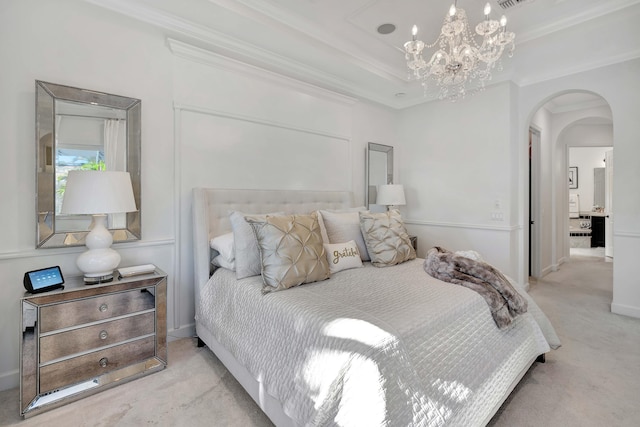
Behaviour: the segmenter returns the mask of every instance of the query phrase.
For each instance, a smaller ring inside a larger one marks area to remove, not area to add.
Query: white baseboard
[[[19,387],[19,370],[14,370],[3,373],[0,374],[0,391],[8,390]]]
[[[168,341],[172,341],[184,338],[193,337],[196,335],[195,328],[195,323],[184,325],[177,329],[172,329],[168,331]]]
[[[558,270],[558,266],[556,265],[551,265],[542,269],[540,277],[541,278],[552,272],[554,272]]]
[[[615,314],[623,315],[636,318],[640,318],[640,308],[621,304],[611,303],[611,312]]]

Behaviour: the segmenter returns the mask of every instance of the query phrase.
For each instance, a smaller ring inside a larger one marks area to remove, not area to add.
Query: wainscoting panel
[[[352,150],[349,136],[334,132],[295,126],[280,121],[199,107],[176,104],[174,108],[176,148],[175,152],[177,201],[175,205],[177,222],[178,252],[176,259],[176,268],[181,286],[174,296],[175,329],[188,330],[194,316],[193,295],[192,229],[191,208],[193,187],[204,187],[264,189],[344,190],[352,190]]]

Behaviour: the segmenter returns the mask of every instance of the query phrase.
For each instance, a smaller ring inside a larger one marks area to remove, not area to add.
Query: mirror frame
[[[371,180],[370,173],[371,152],[381,152],[386,154],[387,158],[387,169],[386,184],[393,184],[393,165],[394,161],[393,156],[393,146],[391,146],[370,142],[369,141],[366,152],[365,173],[365,205],[367,208],[371,204],[376,204],[374,203],[370,203],[369,196],[369,188]]]
[[[56,231],[55,197],[56,109],[56,99],[81,104],[95,105],[126,111],[126,149],[127,165],[126,170],[130,173],[137,210],[126,214],[126,229],[110,229],[114,243],[141,240],[141,100],[137,99],[35,80],[36,92],[36,127],[35,131],[36,147],[36,248],[58,248],[84,245],[86,236],[90,231]]]

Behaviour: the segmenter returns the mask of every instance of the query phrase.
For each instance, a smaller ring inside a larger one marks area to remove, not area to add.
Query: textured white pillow
[[[226,260],[222,255],[217,255],[219,256],[214,257],[210,264],[214,265],[216,267],[220,267],[225,268],[232,271],[235,271],[235,262]]]
[[[233,231],[225,234],[218,236],[210,240],[210,247],[218,252],[219,256],[221,256],[229,263],[233,262],[235,258],[234,241]]]
[[[329,243],[342,243],[354,240],[359,250],[362,262],[370,259],[363,237],[360,226],[360,217],[358,211],[346,212],[333,212],[326,210],[321,210],[320,212],[328,235]]]
[[[328,236],[327,232],[322,215],[322,212],[340,213],[366,211],[367,207],[361,206],[359,207],[348,208],[342,209],[318,210],[317,213],[320,227],[323,240],[324,243],[331,243]]]
[[[332,274],[344,270],[354,268],[362,267],[362,262],[358,248],[354,240],[350,240],[348,243],[324,244],[324,248],[326,253],[330,271]]]
[[[246,215],[265,218],[267,214],[261,215],[252,215],[237,211],[231,211],[229,215],[233,232],[234,244],[236,275],[237,279],[259,275],[261,274],[261,261],[260,254],[256,238],[253,230],[251,226],[245,219]],[[278,215],[283,214],[280,212],[269,214],[270,215]]]

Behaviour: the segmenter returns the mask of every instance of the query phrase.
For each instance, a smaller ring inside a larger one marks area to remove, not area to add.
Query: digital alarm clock
[[[24,275],[23,283],[26,290],[31,293],[36,293],[45,292],[60,288],[64,288],[64,279],[59,266],[55,266],[27,272]]]

